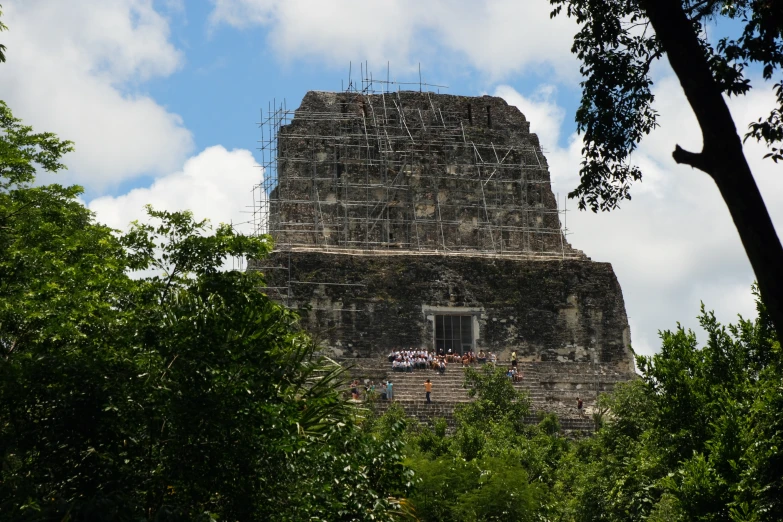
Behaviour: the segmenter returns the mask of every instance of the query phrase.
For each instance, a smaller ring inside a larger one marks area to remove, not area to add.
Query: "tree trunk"
[[[692,108],[702,131],[704,149],[699,153],[688,152],[677,146],[673,154],[674,160],[701,170],[710,175],[715,182],[729,210],[757,279],[759,289],[779,339],[783,339],[783,249],[744,154],[740,137],[720,89],[714,80],[692,24],[683,11],[681,0],[639,0],[646,13]]]

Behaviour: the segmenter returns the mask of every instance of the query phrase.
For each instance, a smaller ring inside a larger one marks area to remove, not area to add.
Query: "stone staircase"
[[[592,418],[597,394],[611,391],[616,383],[633,379],[636,375],[617,371],[608,365],[585,363],[575,363],[519,361],[518,368],[523,374],[522,382],[512,383],[516,389],[527,393],[531,401],[532,415],[525,420],[530,423],[538,423],[542,413],[556,413],[563,430],[592,431],[594,426]],[[409,415],[429,424],[436,418],[444,418],[452,428],[454,424],[453,411],[456,406],[471,400],[463,386],[464,371],[460,363],[449,364],[444,374],[431,370],[416,370],[412,372],[394,372],[386,358],[347,359],[341,363],[349,366],[351,375],[363,382],[367,379],[376,382],[376,389],[380,391],[380,381],[392,380],[393,386],[393,401],[399,403]],[[426,404],[424,386],[425,379],[430,379],[432,383],[431,404]],[[378,400],[375,405],[376,412],[384,412],[390,403]],[[582,398],[584,411],[581,415],[577,409],[577,397]],[[506,368],[510,366],[510,362],[498,362],[499,366]]]

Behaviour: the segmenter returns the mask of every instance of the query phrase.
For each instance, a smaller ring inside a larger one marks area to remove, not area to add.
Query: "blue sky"
[[[184,67],[167,77],[151,81],[144,87],[151,96],[167,109],[184,117],[187,125],[193,131],[197,150],[218,142],[229,148],[255,148],[258,135],[256,124],[260,107],[266,109],[268,101],[285,98],[293,108],[308,90],[338,90],[348,82],[349,68],[352,62],[353,80],[359,78],[360,67],[366,58],[359,48],[352,60],[325,66],[317,57],[308,56],[292,61],[283,59],[271,43],[270,27],[237,28],[226,25],[211,24],[209,18],[214,9],[211,2],[186,2],[170,19],[171,41],[186,52]],[[551,76],[551,68],[546,65],[520,72],[505,72],[502,83],[474,67],[454,67],[460,56],[437,56],[409,56],[420,61],[397,64],[386,61],[367,64],[376,77],[386,78],[388,64],[391,76],[401,81],[418,81],[418,70],[410,71],[411,66],[421,63],[423,80],[450,87],[443,92],[462,94],[479,94],[492,91],[500,83],[512,85],[521,92],[532,92]],[[578,102],[578,84],[562,84],[553,95],[554,101],[570,112],[574,111]],[[567,137],[576,127],[572,120],[563,122],[561,145],[565,145]]]
[[[258,111],[276,97],[294,108],[307,90],[339,90],[352,61],[356,77],[359,63],[367,60],[374,75],[384,77],[388,61],[393,79],[417,81],[419,63],[425,80],[450,86],[449,93],[466,95],[497,94],[522,110],[547,151],[554,191],[562,197],[577,184],[580,144],[573,121],[579,98],[578,63],[569,51],[576,26],[565,18],[550,20],[548,0],[111,0],[5,0],[4,20],[11,30],[0,39],[8,48],[8,62],[0,67],[0,95],[25,122],[75,141],[77,150],[66,159],[70,169],[56,181],[84,185],[84,200],[102,221],[120,229],[141,216],[144,203],[171,209],[189,208],[214,222],[247,222],[253,184],[260,182]],[[633,159],[645,170],[645,181],[633,189],[633,201],[608,214],[569,212],[570,242],[596,260],[612,262],[623,289],[636,351],[655,353],[658,329],[674,328],[677,321],[697,329],[695,318],[701,299],[724,320],[754,313],[749,289],[753,276],[727,212],[713,184],[704,174],[674,165],[670,157],[675,143],[698,151],[701,139],[694,118],[665,62],[655,67],[656,108],[661,112],[661,127],[646,139]],[[745,149],[778,231],[783,227],[783,178],[778,165],[760,159],[764,151],[752,143]],[[772,107],[771,85],[730,103],[740,130]],[[714,36],[737,28],[710,28]]]

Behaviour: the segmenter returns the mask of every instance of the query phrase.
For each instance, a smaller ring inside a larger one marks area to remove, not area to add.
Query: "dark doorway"
[[[437,353],[442,350],[446,354],[450,349],[454,353],[462,354],[469,351],[473,350],[473,317],[470,315],[435,315],[435,346]]]

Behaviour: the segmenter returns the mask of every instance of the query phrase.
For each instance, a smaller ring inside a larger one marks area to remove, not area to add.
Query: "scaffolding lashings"
[[[421,91],[389,91],[387,82],[379,82],[387,90],[373,91],[370,82],[363,82],[361,91],[351,87],[345,92],[308,92],[297,110],[288,110],[285,104],[270,105],[261,120],[263,181],[255,190],[254,220],[257,233],[268,233],[274,238],[277,250],[305,249],[416,252],[559,257],[563,258],[584,257],[567,243],[556,199],[551,189],[548,167],[537,138],[522,113],[498,97],[464,97]]]

